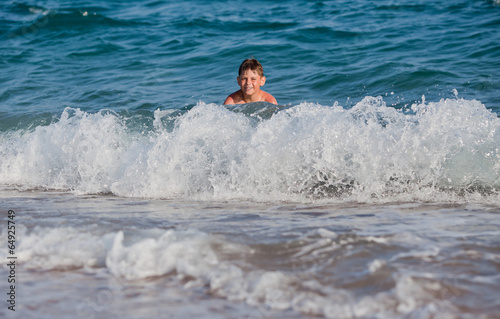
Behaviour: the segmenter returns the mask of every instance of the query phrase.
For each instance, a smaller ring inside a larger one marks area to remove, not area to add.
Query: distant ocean
[[[22,0],[2,2],[0,13],[0,200],[2,215],[0,234],[0,317],[33,319],[67,318],[500,318],[500,2],[491,0],[423,1],[168,1]],[[263,88],[277,99],[278,105],[263,103],[221,106],[227,95],[239,89],[236,80],[239,63],[252,56],[262,63],[267,81]]]

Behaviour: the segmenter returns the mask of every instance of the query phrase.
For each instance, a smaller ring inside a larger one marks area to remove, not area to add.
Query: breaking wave
[[[337,104],[332,106],[304,103],[294,106],[273,106],[260,103],[229,107],[200,102],[191,109],[133,113],[106,110],[90,113],[67,107],[60,116],[50,121],[32,120],[37,125],[11,126],[0,133],[0,183],[8,187],[67,190],[80,194],[109,193],[119,196],[154,198],[183,198],[227,200],[232,199],[263,201],[273,200],[290,201],[360,201],[463,200],[486,199],[497,202],[500,183],[500,122],[497,116],[477,100],[446,99],[436,102],[422,101],[403,111],[387,106],[381,97],[367,97],[348,110]]]

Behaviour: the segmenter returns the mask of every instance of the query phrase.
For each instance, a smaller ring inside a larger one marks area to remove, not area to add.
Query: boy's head
[[[264,76],[263,68],[262,66],[256,59],[252,58],[253,59],[247,59],[243,61],[239,68],[239,76],[240,76],[245,73],[246,70],[251,70],[257,73],[260,77]]]
[[[242,94],[245,96],[252,96],[256,94],[260,94],[260,87],[264,85],[266,81],[266,79],[263,73],[263,68],[261,64],[257,60],[252,58],[253,59],[246,59],[240,66],[239,71],[239,75],[237,78],[238,85],[240,86]]]

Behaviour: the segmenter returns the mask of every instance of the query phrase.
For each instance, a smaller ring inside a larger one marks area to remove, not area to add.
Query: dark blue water
[[[243,59],[253,56],[262,62],[268,80],[264,89],[274,95],[280,104],[296,104],[306,101],[330,106],[336,101],[346,107],[354,104],[366,96],[383,96],[387,104],[402,107],[410,105],[424,94],[429,102],[453,96],[452,90],[456,89],[460,98],[479,100],[489,109],[500,113],[500,85],[497,76],[500,70],[500,6],[493,1],[289,1],[285,3],[277,1],[191,1],[183,2],[161,1],[5,1],[0,16],[1,75],[0,106],[5,117],[22,113],[59,113],[67,106],[93,111],[108,108],[116,110],[149,110],[191,107],[199,101],[221,104],[227,95],[238,88],[235,79],[238,67]]]

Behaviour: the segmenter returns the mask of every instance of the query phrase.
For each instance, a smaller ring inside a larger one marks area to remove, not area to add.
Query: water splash
[[[156,111],[138,120],[110,111],[87,113],[78,109],[67,108],[58,120],[35,129],[4,132],[1,136],[0,183],[24,188],[61,189],[84,193],[111,193],[116,195],[158,198],[187,197],[201,199],[227,199],[300,201],[323,200],[345,201],[430,200],[447,198],[453,200],[473,196],[488,197],[497,200],[500,174],[500,153],[499,118],[476,100],[446,99],[436,102],[421,101],[405,112],[387,106],[381,97],[367,97],[348,110],[337,104],[331,106],[303,103],[293,107],[279,107],[264,105],[237,106],[230,109],[218,105],[199,103],[190,110]]]

